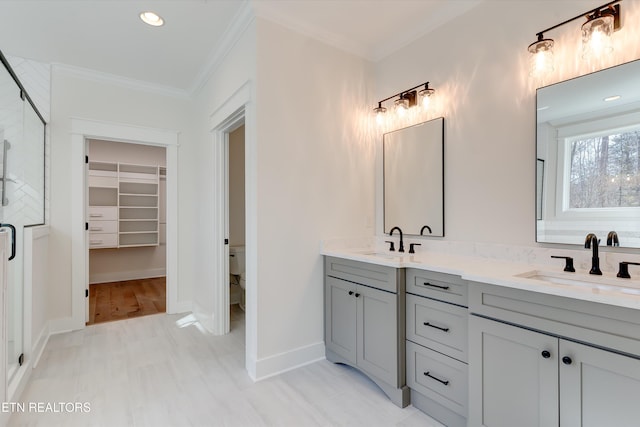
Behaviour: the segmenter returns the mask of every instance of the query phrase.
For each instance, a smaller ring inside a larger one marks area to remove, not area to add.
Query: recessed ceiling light
[[[614,101],[620,99],[621,97],[620,95],[616,95],[614,96],[610,96],[603,99],[606,102]]]
[[[140,12],[140,19],[147,24],[153,26],[162,26],[164,23],[164,19],[155,13],[150,11]]]

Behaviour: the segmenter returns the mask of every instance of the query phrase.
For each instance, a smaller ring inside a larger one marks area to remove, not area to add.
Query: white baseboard
[[[191,312],[193,311],[193,303],[190,301],[178,301],[171,307],[171,311],[167,311],[167,314],[175,314]]]
[[[48,321],[42,329],[39,334],[32,346],[31,352],[32,358],[32,365],[34,369],[37,366],[48,341],[50,336],[50,326]]]
[[[72,331],[78,329],[72,317],[61,318],[53,319],[49,320],[48,325],[48,336]]]
[[[255,377],[251,376],[254,381],[259,381],[315,362],[325,358],[325,348],[324,341],[316,343],[296,349],[257,360],[255,364]]]
[[[166,268],[157,268],[155,269],[151,269],[128,271],[118,271],[103,273],[90,274],[89,281],[90,284],[94,284],[114,282],[130,280],[134,280],[158,277],[166,276]]]

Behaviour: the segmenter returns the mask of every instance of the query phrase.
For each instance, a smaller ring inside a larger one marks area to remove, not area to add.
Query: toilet
[[[229,253],[230,293],[230,304],[239,304],[240,308],[244,311],[245,299],[245,288],[246,284],[245,273],[245,246],[229,246]],[[239,288],[233,289],[239,284]]]

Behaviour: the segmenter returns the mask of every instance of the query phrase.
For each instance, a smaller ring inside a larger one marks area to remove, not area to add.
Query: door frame
[[[71,175],[72,181],[71,186],[72,284],[72,313],[68,325],[60,325],[60,330],[84,329],[86,320],[86,300],[85,293],[88,289],[89,281],[88,259],[89,255],[89,237],[85,229],[87,202],[86,162],[86,139],[99,139],[120,142],[164,147],[166,151],[167,185],[166,204],[166,259],[167,313],[177,313],[190,310],[178,302],[178,226],[178,132],[174,131],[82,118],[71,118],[71,152],[72,158]]]
[[[228,133],[237,127],[239,122],[244,121],[245,127],[245,256],[246,268],[245,331],[245,367],[250,377],[255,381],[257,377],[256,373],[257,357],[257,309],[258,289],[257,266],[257,158],[257,144],[255,134],[255,106],[252,100],[252,81],[246,81],[241,85],[209,117],[209,127],[213,142],[213,169],[212,196],[214,200],[214,221],[212,241],[216,243],[213,248],[213,257],[217,273],[213,280],[214,310],[222,315],[213,316],[212,333],[219,334],[228,333],[230,328],[229,309],[229,285],[228,274],[229,266],[228,245],[224,245],[224,239],[228,239],[228,190],[227,186],[228,176]]]

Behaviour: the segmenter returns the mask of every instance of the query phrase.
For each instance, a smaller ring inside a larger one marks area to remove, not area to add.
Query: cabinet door
[[[470,402],[469,425],[493,427],[523,427],[558,426],[559,421],[558,408],[558,339],[539,333],[475,316],[469,316],[469,332],[470,336],[469,357],[469,372]]]
[[[611,426],[622,427],[638,426],[640,422],[640,360],[572,342],[560,340],[560,358],[569,357],[570,360],[560,359],[560,410],[562,427],[570,427],[574,426],[589,427]]]
[[[358,340],[357,365],[372,375],[395,387],[398,387],[398,340],[397,327],[398,323],[397,314],[397,294],[362,286],[358,286],[356,296],[358,311],[358,331],[357,336]]]
[[[352,283],[330,277],[326,277],[325,288],[325,343],[326,347],[338,355],[355,364],[356,362],[356,302],[355,293],[356,285]]]

